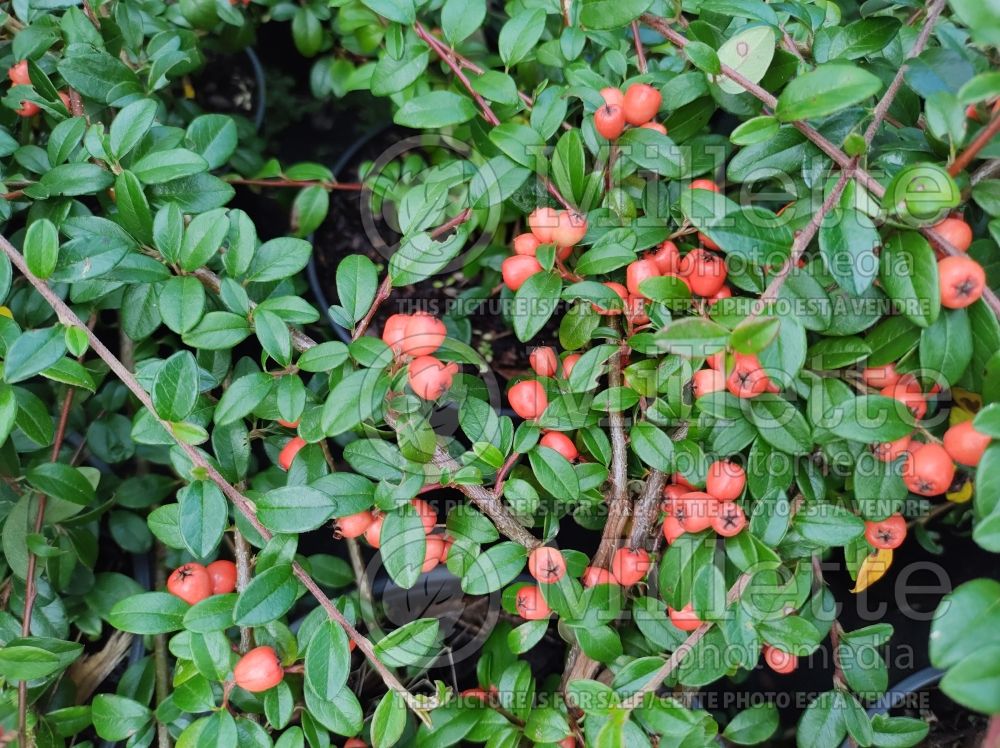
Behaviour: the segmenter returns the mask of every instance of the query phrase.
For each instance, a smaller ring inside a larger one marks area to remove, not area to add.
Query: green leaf
[[[108,139],[111,155],[118,159],[123,158],[135,147],[152,126],[157,110],[157,102],[152,99],[138,99],[121,109],[111,122]]]
[[[214,420],[220,427],[242,419],[259,406],[270,393],[274,384],[274,377],[261,372],[255,372],[234,380],[223,394],[215,408]]]
[[[462,577],[461,585],[464,592],[471,595],[482,595],[494,592],[514,580],[523,569],[526,561],[526,549],[518,543],[510,542],[502,542],[491,547],[477,556]]]
[[[835,207],[821,225],[818,234],[820,250],[827,270],[841,288],[854,295],[861,295],[870,288],[879,271],[879,260],[875,253],[881,239],[871,219],[855,207],[855,189],[850,185],[844,191]]]
[[[204,288],[198,280],[191,276],[175,276],[164,282],[159,297],[159,309],[162,318],[167,327],[176,333],[183,334],[194,328],[202,318],[206,303],[206,296]]]
[[[581,24],[588,29],[612,29],[625,26],[647,10],[648,10],[653,0],[583,0],[579,7],[579,19]]]
[[[555,273],[545,271],[536,273],[527,279],[516,293],[512,313],[514,329],[518,339],[522,341],[531,340],[544,326],[559,305],[562,286],[562,279]]]
[[[839,745],[846,734],[845,716],[846,697],[841,691],[829,691],[819,695],[808,707],[800,720],[796,735],[796,741],[799,748],[813,748],[821,746],[828,746],[832,748]]]
[[[770,141],[777,133],[781,124],[772,116],[760,116],[748,120],[736,127],[730,135],[730,139],[733,144],[743,146]]]
[[[204,265],[216,254],[223,242],[229,230],[229,222],[223,209],[217,209],[194,217],[186,228],[181,246],[179,259],[182,269],[189,272],[195,270]]]
[[[291,564],[278,564],[255,576],[241,593],[234,609],[234,622],[241,626],[257,626],[266,624],[276,620],[290,610],[298,595],[298,586]]]
[[[207,350],[223,350],[232,349],[250,335],[250,328],[245,318],[229,312],[215,311],[206,314],[195,328],[181,337],[186,345]]]
[[[740,31],[728,39],[718,51],[719,61],[735,70],[753,83],[758,83],[770,67],[775,51],[775,33],[770,26],[756,26]],[[744,93],[743,87],[731,79],[720,77],[717,81],[718,85],[726,94],[735,95]],[[769,10],[768,6],[761,4],[761,8]]]
[[[779,715],[777,709],[773,703],[764,703],[752,706],[736,715],[726,727],[722,736],[731,742],[743,745],[751,745],[764,742],[774,734],[779,725]]]
[[[83,651],[82,645],[74,642],[69,642],[54,638],[34,637],[25,637],[11,639],[0,650],[0,675],[11,681],[26,681],[39,679],[63,670],[78,658]]]
[[[206,114],[195,118],[187,128],[186,143],[192,151],[201,156],[207,164],[209,169],[216,169],[221,167],[227,162],[234,152],[238,143],[238,136],[236,124],[232,118],[226,115],[218,114]]]
[[[396,744],[402,736],[406,726],[407,708],[405,702],[396,692],[389,690],[381,699],[373,714],[371,728],[371,737],[373,748],[390,748]]]
[[[347,313],[352,322],[356,322],[362,318],[371,306],[378,286],[378,273],[373,262],[364,255],[350,255],[340,262],[337,269],[336,278],[337,291],[340,305]]]
[[[131,699],[111,694],[103,693],[94,697],[92,704],[92,718],[95,731],[101,738],[111,741],[126,741],[153,721],[153,713],[144,705]]]
[[[312,249],[310,243],[302,239],[291,237],[281,237],[267,241],[258,247],[253,256],[247,275],[247,282],[262,283],[281,280],[292,276],[302,270],[307,265]]]
[[[51,221],[43,218],[32,222],[29,226],[24,239],[24,257],[30,271],[41,279],[47,279],[55,269],[57,263],[59,251],[59,241],[57,229]]]
[[[391,667],[400,667],[419,664],[427,664],[429,656],[435,655],[439,646],[440,622],[434,618],[425,618],[410,622],[390,633],[375,645],[376,654],[382,662]]]
[[[792,232],[787,222],[762,208],[741,206],[718,193],[700,189],[681,191],[680,207],[686,218],[728,254],[736,255],[755,265],[766,266],[780,266],[789,256],[793,239]]]
[[[62,463],[42,463],[28,470],[26,476],[30,484],[39,491],[49,496],[81,506],[86,506],[92,503],[96,497],[95,488],[79,469]]]
[[[750,400],[750,419],[757,429],[762,438],[778,450],[793,455],[806,455],[812,450],[812,437],[810,428],[803,415],[790,403],[777,395],[763,394]]]
[[[980,650],[974,654],[967,657],[949,669],[940,683],[941,690],[953,700],[971,709],[987,714],[994,714],[1000,711],[1000,645],[995,645]]]
[[[108,619],[112,626],[123,631],[142,635],[167,633],[181,629],[183,625],[183,618],[189,607],[187,603],[171,594],[164,592],[147,592],[124,599],[115,604],[109,614]]]
[[[181,535],[188,550],[197,558],[207,558],[217,547],[229,522],[228,504],[221,490],[215,484],[208,481],[196,481],[178,491],[177,497],[180,508],[179,514]]]
[[[843,438],[868,444],[872,443],[894,441],[911,432],[913,428],[913,417],[904,404],[894,399],[878,395],[870,395],[857,397],[836,406],[823,416],[823,421],[834,434]]]
[[[471,99],[453,92],[440,90],[427,93],[410,99],[397,110],[393,119],[397,125],[419,129],[441,128],[466,122],[475,117],[478,111]]]
[[[630,431],[630,443],[633,450],[646,465],[663,472],[671,472],[673,465],[673,444],[669,437],[664,431],[649,423],[641,421],[635,424]]]
[[[334,699],[347,682],[351,669],[351,657],[348,637],[344,629],[336,622],[328,620],[323,622],[309,640],[305,657],[305,684],[323,699]]]
[[[940,293],[936,257],[927,240],[917,231],[901,231],[892,235],[883,247],[880,264],[880,279],[886,294],[896,302],[901,313],[919,327],[926,328],[937,319],[940,309]]]
[[[883,748],[909,748],[923,742],[929,731],[928,723],[920,719],[905,717],[893,717],[883,714],[877,714],[872,717],[873,743]]]
[[[825,547],[844,546],[862,534],[865,528],[864,521],[841,506],[825,502],[809,503],[802,506],[793,519],[793,526],[805,538],[814,543]]]
[[[863,101],[879,92],[883,84],[878,77],[854,65],[839,63],[833,63],[820,66],[811,71],[793,78],[778,98],[775,115],[781,121],[788,122],[826,116]]]
[[[690,358],[707,356],[722,350],[729,341],[730,331],[716,323],[704,318],[690,317],[671,322],[663,331],[657,333],[657,339],[669,351]]]
[[[453,46],[464,40],[480,28],[486,14],[486,0],[446,0],[441,10],[441,25],[445,36]]]
[[[141,158],[131,165],[130,171],[146,185],[160,184],[196,174],[205,171],[209,168],[204,158],[196,153],[183,148],[175,148],[166,150],[153,152]]]
[[[545,11],[540,8],[534,8],[521,11],[512,16],[503,26],[500,31],[498,41],[498,50],[506,68],[510,68],[525,58],[533,49],[545,28]]]
[[[396,511],[387,513],[384,520],[380,539],[382,560],[389,575],[396,584],[405,589],[413,588],[420,575],[426,552],[426,537],[422,520],[413,507],[408,502]]]
[[[578,499],[580,490],[578,477],[571,464],[561,455],[548,447],[537,446],[529,452],[529,461],[536,478],[543,488],[554,497],[565,501]]]
[[[26,380],[55,364],[65,353],[65,340],[62,327],[56,326],[22,332],[7,350],[4,363],[4,380],[10,384]]]
[[[943,598],[935,613],[931,628],[929,653],[931,664],[935,667],[943,669],[950,668],[970,657],[974,658],[985,649],[1000,646],[1000,583],[992,579],[981,578],[964,583]]]
[[[919,353],[920,365],[926,372],[936,374],[949,384],[957,383],[967,369],[973,354],[973,343],[972,332],[967,309],[947,309],[942,311],[937,320],[923,331],[920,338]]]
[[[300,533],[317,529],[325,523],[334,515],[337,505],[333,497],[308,486],[285,486],[270,490],[255,500],[258,517],[267,528],[278,533]]]
[[[158,415],[165,420],[175,422],[184,420],[194,409],[199,392],[199,369],[194,356],[188,351],[179,351],[162,363],[156,372],[151,390],[151,397]]]

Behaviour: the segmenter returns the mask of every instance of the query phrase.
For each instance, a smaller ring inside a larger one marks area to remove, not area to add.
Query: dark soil
[[[892,710],[890,714],[894,716],[906,716],[924,720],[930,724],[930,733],[921,745],[927,748],[974,748],[980,746],[988,748],[983,741],[988,727],[988,717],[964,709],[951,700],[938,689],[933,687],[914,695],[914,703],[911,707]]]
[[[239,115],[253,119],[259,93],[258,86],[251,62],[244,52],[209,55],[205,65],[198,72],[193,84],[196,101],[205,112]]]

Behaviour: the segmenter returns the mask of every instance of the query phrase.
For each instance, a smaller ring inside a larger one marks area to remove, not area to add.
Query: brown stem
[[[1000,173],[1000,159],[992,159],[980,166],[977,170],[973,172],[970,178],[970,184],[973,186],[985,180],[993,178]]]
[[[647,682],[620,705],[625,709],[632,709],[641,705],[646,694],[655,692],[667,677],[673,673],[682,661],[705,635],[714,624],[710,621],[704,623],[692,632],[686,640],[673,652],[661,668],[657,670]],[[741,597],[753,576],[748,572],[741,575],[727,593],[727,605],[732,605]]]
[[[507,459],[498,471],[495,479],[493,495],[498,498],[502,494],[505,481],[507,476],[520,457],[520,453],[513,452]]]
[[[783,26],[781,26],[782,42],[782,47],[796,57],[803,63],[807,62],[798,46],[794,40]]]
[[[838,621],[835,617],[830,630],[830,634],[834,672],[833,680],[836,687],[844,687],[846,682],[844,674],[839,650],[840,642],[840,636],[843,630]],[[817,554],[812,555],[812,562],[813,574],[817,585],[822,587],[825,583],[821,557]]]
[[[643,547],[652,530],[655,523],[659,516],[663,490],[666,480],[666,476],[663,472],[653,469],[646,480],[644,490],[636,504],[628,544],[631,549]]]
[[[1000,114],[991,120],[986,127],[982,129],[975,139],[972,142],[955,160],[948,169],[949,174],[955,176],[961,172],[975,159],[977,155],[1000,131]]]
[[[479,107],[483,118],[493,126],[499,125],[500,121],[483,97],[476,91],[458,63],[450,52],[434,37],[433,37],[419,21],[414,24],[414,29],[419,38],[426,42],[432,49],[452,71],[475,101]]]
[[[21,630],[22,637],[30,636],[31,619],[37,594],[35,583],[35,577],[37,566],[37,556],[29,550],[25,586],[25,599]],[[61,410],[50,458],[51,463],[57,462],[64,439],[75,391],[71,386],[67,391]],[[27,736],[27,681],[21,680],[18,685],[18,728],[21,745],[28,745]],[[47,498],[46,494],[39,494],[33,530],[34,534],[41,534],[44,525]]]
[[[392,287],[391,278],[388,273],[380,285],[374,298],[371,306],[365,315],[356,326],[352,336],[352,340],[356,341],[365,334],[375,315],[381,304],[389,298]]]
[[[563,207],[565,209],[569,211],[576,211],[575,207],[563,196],[551,181],[546,179],[545,182],[545,186],[547,190]]]
[[[637,20],[632,20],[631,26],[637,58],[637,66],[641,74],[647,73],[648,67],[643,46],[640,38],[639,29],[639,25]]]
[[[272,187],[279,188],[301,188],[313,186],[318,186],[329,191],[360,191],[364,189],[364,185],[358,182],[346,183],[323,180],[297,180],[282,178],[263,178],[259,179],[234,177],[229,177],[224,180],[230,184],[250,186]]]
[[[242,592],[250,583],[252,576],[252,553],[250,544],[238,528],[234,526],[234,554],[237,573],[236,587],[238,592]],[[240,638],[239,651],[243,655],[253,647],[253,636],[251,627],[240,627]]]
[[[201,452],[177,437],[169,424],[158,417],[151,398],[135,377],[54,291],[30,271],[23,257],[4,236],[0,236],[0,247],[15,266],[56,313],[63,324],[76,326],[85,330],[91,348],[167,432],[204,477],[216,484],[244,517],[266,542],[273,536],[260,522],[250,500],[225,479]],[[378,672],[386,686],[397,693],[418,718],[430,726],[430,722],[421,703],[378,658],[370,641],[355,629],[300,564],[292,562],[293,573],[312,595],[332,620],[340,625]]]

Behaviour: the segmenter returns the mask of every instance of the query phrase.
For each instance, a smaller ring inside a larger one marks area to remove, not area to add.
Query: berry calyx
[[[207,565],[206,570],[209,576],[211,585],[211,594],[227,594],[235,591],[237,583],[237,569],[235,563],[229,560],[219,559]]]
[[[525,620],[540,620],[548,618],[551,613],[551,610],[545,600],[539,588],[533,585],[528,585],[518,590],[515,602],[515,606],[518,614]]]
[[[424,355],[413,359],[408,366],[407,379],[412,390],[422,399],[432,401],[439,398],[451,387],[454,375],[458,373],[458,365],[453,362],[446,364],[431,356]]]
[[[679,610],[668,607],[668,614],[670,619],[674,626],[683,631],[689,632],[694,630],[701,626],[703,622],[698,618],[693,609],[692,605],[689,603]]]
[[[308,443],[301,437],[295,436],[286,443],[279,453],[278,458],[278,464],[283,470],[288,471],[298,453]]]
[[[514,384],[508,392],[508,402],[517,415],[526,420],[533,420],[538,418],[544,411],[548,405],[548,400],[544,389],[539,382],[532,380],[526,380]]]
[[[897,513],[883,520],[865,522],[865,536],[868,542],[876,549],[894,549],[900,546],[905,539],[907,532],[907,523],[901,514]]]
[[[543,546],[534,549],[530,554],[528,560],[528,571],[538,582],[551,584],[559,581],[566,574],[566,563],[564,557],[557,549],[547,546]]]
[[[763,650],[764,659],[768,666],[775,672],[779,674],[787,674],[792,672],[797,668],[798,658],[796,655],[784,651],[770,645],[764,645]]]
[[[944,448],[938,444],[928,443],[915,450],[909,452],[903,464],[902,475],[908,490],[919,495],[928,496],[940,495],[946,492],[954,479],[955,467],[952,458]]]
[[[727,501],[719,505],[716,515],[712,517],[711,524],[716,533],[723,537],[732,537],[740,533],[746,526],[747,522],[745,513],[738,503]]]
[[[167,581],[167,591],[179,598],[192,605],[212,595],[212,581],[206,568],[199,563],[191,562],[183,565],[172,572]]]
[[[639,83],[629,86],[624,95],[622,104],[626,121],[632,125],[642,125],[655,117],[660,107],[662,100],[660,92],[648,84]]]
[[[965,308],[972,304],[982,296],[986,281],[985,273],[981,265],[971,258],[966,256],[950,256],[938,261],[938,267],[941,301],[942,306],[952,309]]]
[[[283,678],[284,671],[274,649],[269,646],[261,646],[247,652],[237,663],[233,670],[235,684],[247,691],[255,693],[266,691],[280,683]]]
[[[559,361],[555,351],[552,347],[544,346],[539,346],[533,350],[529,356],[529,363],[536,374],[540,376],[551,377],[555,376],[558,366]]]
[[[717,460],[709,466],[706,482],[706,492],[720,501],[732,501],[738,498],[742,493],[746,484],[746,474],[744,469],[736,463],[726,460]]]
[[[413,357],[429,356],[438,350],[445,340],[447,333],[446,327],[442,321],[432,315],[421,312],[410,316],[404,329],[404,336],[400,344],[402,353]]]
[[[554,431],[547,431],[539,440],[540,445],[554,450],[569,462],[572,462],[578,458],[579,452],[573,441],[563,433]]]
[[[627,587],[634,585],[643,579],[650,569],[650,561],[648,553],[643,548],[631,549],[624,547],[618,549],[612,557],[611,566],[611,574],[620,585]]]
[[[608,140],[615,140],[621,135],[624,130],[626,125],[625,114],[623,109],[620,105],[606,104],[596,110],[593,117],[595,129],[602,137]]]
[[[368,510],[334,519],[333,524],[333,535],[334,539],[340,539],[347,538],[351,539],[359,537],[365,533],[371,525],[374,520],[372,513]]]
[[[535,257],[524,255],[514,255],[505,259],[501,266],[501,272],[505,285],[512,291],[516,291],[532,276],[542,271],[542,267]]]
[[[943,436],[943,444],[944,448],[955,462],[970,467],[978,465],[983,454],[991,442],[991,437],[976,430],[973,425],[972,421],[965,421],[949,428]]]
[[[728,391],[736,397],[745,398],[753,398],[767,391],[770,384],[770,381],[756,356],[745,354],[735,354],[733,368],[726,381]]]

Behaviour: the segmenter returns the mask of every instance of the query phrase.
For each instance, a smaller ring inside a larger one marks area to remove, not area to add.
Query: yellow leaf
[[[980,395],[963,389],[955,388],[952,391],[954,406],[949,415],[949,425],[954,425],[972,419],[982,406],[982,399]]]
[[[892,549],[880,549],[868,555],[862,563],[859,569],[855,586],[850,592],[860,593],[883,577],[891,566],[893,555]]]
[[[13,319],[13,316],[11,311],[8,307],[4,306],[0,306],[0,316],[7,317]]]
[[[966,503],[973,497],[973,484],[971,480],[966,479],[960,488],[956,491],[950,492],[946,494],[947,500],[956,503]]]

